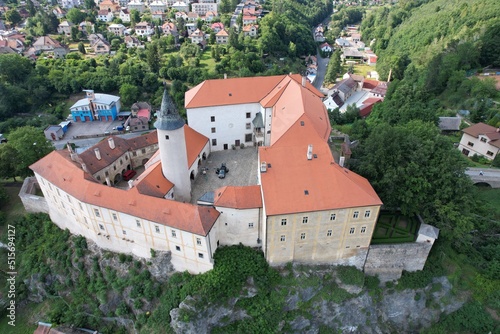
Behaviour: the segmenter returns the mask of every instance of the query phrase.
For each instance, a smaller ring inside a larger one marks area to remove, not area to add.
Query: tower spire
[[[165,86],[160,109],[157,120],[154,125],[157,129],[162,130],[174,130],[183,127],[185,123],[179,114],[176,107]]]

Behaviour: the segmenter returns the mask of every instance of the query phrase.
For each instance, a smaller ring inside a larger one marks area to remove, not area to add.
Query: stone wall
[[[49,208],[46,199],[42,196],[37,196],[36,193],[37,188],[39,189],[37,181],[35,177],[27,177],[24,181],[20,191],[19,196],[27,212],[35,213],[40,212],[49,213]]]
[[[379,275],[380,281],[387,281],[400,278],[403,270],[410,271],[415,271],[422,270],[432,247],[432,243],[428,242],[392,244],[382,245],[371,245],[369,249],[368,254],[364,268],[364,273],[371,275]]]

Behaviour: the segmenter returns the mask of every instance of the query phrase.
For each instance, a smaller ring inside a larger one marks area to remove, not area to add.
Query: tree
[[[0,174],[4,178],[13,178],[16,183],[16,170],[17,152],[13,149],[11,145],[5,144],[0,144]]]
[[[24,82],[32,72],[33,66],[29,59],[23,57],[17,54],[2,54],[0,57],[0,79],[5,81],[14,85],[18,85]]]
[[[71,39],[74,41],[78,41],[79,38],[78,37],[79,32],[80,32],[77,26],[72,26],[71,29]]]
[[[36,128],[31,126],[25,126],[16,129],[8,135],[8,145],[14,149],[16,153],[16,173],[18,176],[25,177],[33,174],[28,167],[52,151],[54,148],[51,143],[45,138],[43,132]]]
[[[139,97],[140,92],[138,87],[134,85],[128,83],[124,83],[120,88],[119,93],[121,97],[121,99],[124,105],[131,105],[137,101]]]
[[[86,50],[84,45],[83,42],[79,42],[81,43],[78,43],[78,51],[83,54],[86,54]]]
[[[329,62],[326,75],[325,76],[325,81],[328,82],[332,83],[336,81],[337,75],[341,70],[341,64],[340,51],[338,48],[333,54]]]
[[[11,24],[15,26],[22,21],[22,18],[18,11],[14,9],[13,9],[6,11],[5,16],[6,20],[10,22]]]
[[[72,8],[67,12],[66,16],[67,20],[75,24],[78,24],[85,20],[87,14],[81,11],[80,9],[76,8]]]
[[[153,42],[148,44],[146,52],[146,56],[147,62],[150,68],[153,73],[158,74],[158,73],[160,66],[160,61],[161,59],[160,54],[158,48],[158,44],[155,42]]]
[[[135,26],[135,24],[139,23],[141,19],[139,11],[138,11],[134,9],[130,11],[131,26]]]

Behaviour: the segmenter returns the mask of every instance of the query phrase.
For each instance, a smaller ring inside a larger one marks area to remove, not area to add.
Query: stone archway
[[[114,184],[115,184],[119,183],[122,179],[122,175],[123,174],[117,173],[114,178]]]
[[[206,160],[207,156],[206,158],[206,154],[205,151],[202,155],[202,159],[205,160]]]

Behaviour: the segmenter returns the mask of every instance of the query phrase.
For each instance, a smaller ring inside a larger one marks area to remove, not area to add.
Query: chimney
[[[133,183],[134,181],[133,180],[129,180],[128,183],[129,188],[132,189],[133,187]]]
[[[69,152],[70,153],[74,153],[73,149],[70,142],[67,142],[66,146],[67,144],[67,148]]]
[[[81,165],[83,170],[86,172],[88,172],[88,171],[87,167],[85,163],[81,163],[83,164]]]
[[[307,158],[308,160],[312,160],[313,154],[313,145],[308,145]]]
[[[107,185],[110,187],[112,186],[109,176],[108,175],[105,179]]]
[[[77,161],[77,159],[78,155],[76,153],[72,153],[71,152],[70,157],[72,161]]]
[[[94,151],[97,159],[100,160],[101,160],[101,156],[99,148],[95,148]]]
[[[302,86],[305,87],[306,87],[307,79],[307,78],[304,74],[302,77]]]
[[[345,161],[345,157],[343,156],[341,156],[339,160],[339,165],[342,167],[344,167]]]
[[[260,169],[261,173],[265,173],[267,170],[267,163],[265,162],[261,162],[261,164]]]
[[[227,79],[227,73],[224,73],[224,79]]]
[[[108,142],[109,146],[111,149],[115,149],[115,145],[114,140],[111,136],[109,139],[108,137]]]

